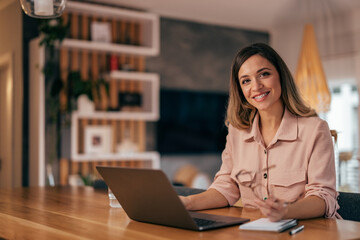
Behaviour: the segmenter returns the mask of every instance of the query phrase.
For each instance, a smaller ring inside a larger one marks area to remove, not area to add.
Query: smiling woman
[[[235,56],[231,69],[230,94],[227,112],[228,132],[226,145],[222,155],[222,165],[213,182],[207,191],[193,196],[181,198],[185,206],[190,210],[198,210],[206,208],[216,208],[235,204],[240,197],[244,206],[257,208],[272,221],[288,218],[302,219],[325,216],[329,218],[340,217],[336,212],[338,208],[336,186],[333,144],[327,123],[318,117],[314,110],[304,104],[298,92],[293,79],[286,65],[278,54],[268,45],[261,43],[257,43],[244,48]],[[237,178],[245,173],[246,179]],[[255,186],[262,186],[259,191]]]

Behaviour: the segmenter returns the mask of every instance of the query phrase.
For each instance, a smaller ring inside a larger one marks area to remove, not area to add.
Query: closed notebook
[[[282,220],[275,222],[271,222],[269,219],[265,218],[260,218],[260,219],[252,221],[248,223],[243,224],[238,228],[245,230],[250,230],[267,231],[271,231],[280,232],[285,231],[285,230],[297,225],[297,220],[295,219],[288,219]]]

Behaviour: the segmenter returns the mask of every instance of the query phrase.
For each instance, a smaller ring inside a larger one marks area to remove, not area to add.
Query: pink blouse
[[[338,195],[336,191],[336,180],[333,144],[329,128],[325,121],[317,117],[298,117],[292,114],[285,108],[284,116],[277,132],[269,146],[265,147],[259,128],[259,114],[255,116],[252,128],[247,130],[239,130],[230,125],[228,129],[227,143],[222,155],[222,166],[216,175],[213,184],[208,188],[213,188],[220,192],[228,201],[230,205],[235,204],[240,197],[245,207],[256,207],[253,203],[254,195],[253,191],[248,187],[241,186],[236,176],[241,169],[253,172],[248,179],[240,179],[243,183],[252,179],[263,186],[257,196],[264,198],[273,195],[280,199],[290,202],[296,201],[299,197],[317,196],[325,200],[326,206],[325,217],[332,218],[339,214],[335,213],[339,207],[336,199]],[[263,170],[272,165],[276,165],[267,171]]]

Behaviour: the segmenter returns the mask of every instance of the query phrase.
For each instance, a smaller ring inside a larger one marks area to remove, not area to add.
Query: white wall
[[[13,102],[13,127],[12,131],[13,135],[13,159],[12,159],[15,171],[14,186],[21,186],[22,182],[21,173],[22,175],[22,127],[23,83],[22,56],[22,11],[18,0],[6,0],[1,2],[0,7],[0,56],[7,54],[11,54],[13,58],[13,74],[14,78],[13,87],[14,85],[13,94],[14,97]]]

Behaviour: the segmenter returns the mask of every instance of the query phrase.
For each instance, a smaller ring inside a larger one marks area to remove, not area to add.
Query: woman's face
[[[242,65],[238,73],[238,77],[241,88],[244,95],[247,101],[253,106],[259,110],[259,112],[263,111],[267,111],[274,110],[278,107],[282,107],[283,105],[280,97],[281,95],[281,88],[279,74],[274,66],[265,58],[261,56],[256,54],[247,59]]]

